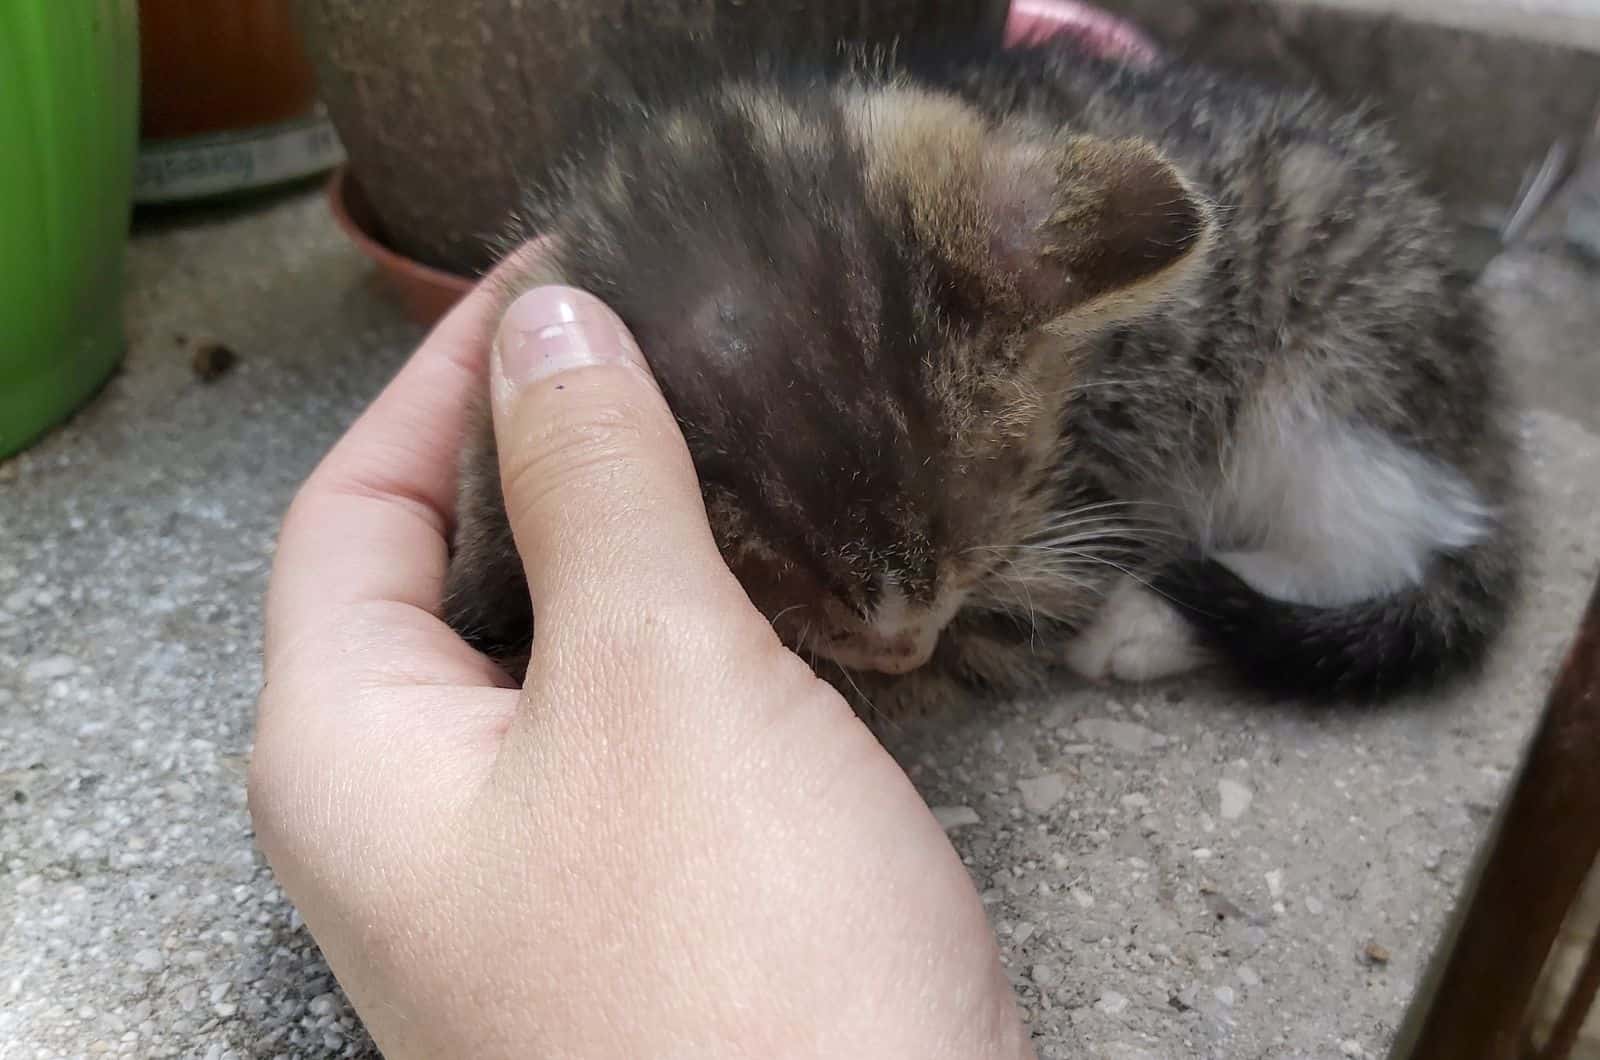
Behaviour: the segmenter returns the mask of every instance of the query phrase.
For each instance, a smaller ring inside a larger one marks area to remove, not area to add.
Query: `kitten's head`
[[[552,249],[535,282],[564,281],[606,299],[634,332],[688,438],[721,549],[753,599],[791,643],[852,668],[904,673],[928,659],[942,629],[965,604],[995,608],[1018,594],[993,584],[1007,555],[1038,534],[1059,501],[1060,419],[1088,334],[1173,298],[1210,239],[1210,210],[1171,166],[1149,145],[1074,137],[1018,121],[996,124],[957,100],[895,82],[790,91],[727,87],[688,107],[647,115],[574,174],[548,227]]]

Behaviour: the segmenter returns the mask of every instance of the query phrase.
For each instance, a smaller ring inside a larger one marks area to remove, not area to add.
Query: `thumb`
[[[687,446],[635,341],[620,319],[598,298],[573,288],[550,286],[526,292],[509,307],[500,324],[492,355],[492,404],[505,507],[541,626],[549,619],[569,630],[594,622],[610,627],[630,614],[649,614],[653,605],[739,590],[715,546]]]

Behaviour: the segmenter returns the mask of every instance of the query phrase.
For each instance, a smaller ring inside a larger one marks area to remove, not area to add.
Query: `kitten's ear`
[[[1143,141],[1072,137],[1052,145],[1018,144],[992,156],[989,189],[994,226],[991,247],[1002,267],[1013,275],[1026,302],[1049,320],[1107,322],[1128,317],[1172,297],[1206,254],[1214,230],[1213,208],[1153,146]]]

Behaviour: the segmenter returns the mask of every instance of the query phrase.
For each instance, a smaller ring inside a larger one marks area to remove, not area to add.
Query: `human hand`
[[[486,283],[463,300],[309,479],[286,515],[268,599],[265,674],[250,779],[250,806],[261,846],[381,1049],[390,1057],[1032,1057],[979,897],[954,851],[903,773],[836,694],[781,645],[715,550],[684,441],[622,324],[594,298],[561,288],[535,290],[509,310],[490,366],[484,362],[495,304]],[[540,622],[526,686],[518,689],[438,618],[453,506],[455,448],[469,400],[489,378],[508,509]]]

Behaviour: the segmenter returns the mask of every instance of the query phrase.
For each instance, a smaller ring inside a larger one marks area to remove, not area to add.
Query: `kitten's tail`
[[[1520,585],[1513,551],[1504,541],[1490,540],[1462,550],[1436,555],[1421,582],[1388,595],[1347,605],[1324,607],[1283,601],[1263,595],[1214,558],[1179,560],[1156,574],[1151,587],[1177,604],[1203,641],[1248,684],[1270,694],[1310,701],[1344,700],[1370,703],[1442,686],[1477,670],[1506,622]]]

